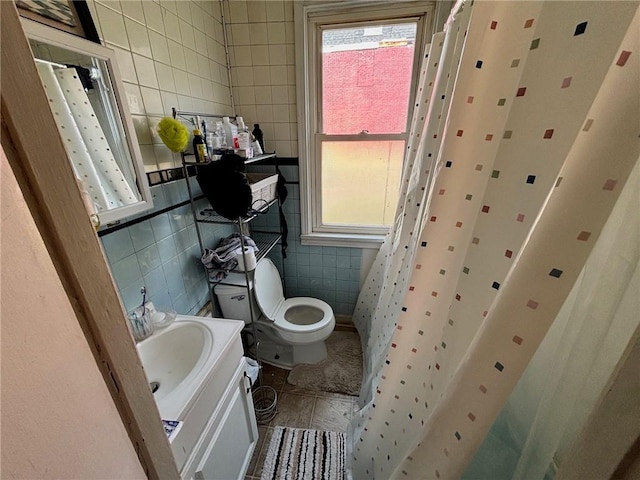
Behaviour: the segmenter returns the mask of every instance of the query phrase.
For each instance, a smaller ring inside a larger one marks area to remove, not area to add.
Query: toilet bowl
[[[243,320],[247,323],[251,323],[249,304],[250,300],[255,313],[262,313],[257,321],[256,330],[260,344],[260,359],[268,363],[285,368],[290,368],[301,363],[314,364],[323,360],[327,354],[325,341],[334,329],[335,317],[332,308],[324,301],[309,297],[297,297],[285,299],[278,270],[269,258],[263,258],[256,268],[251,286],[252,295],[247,296],[245,275],[229,277],[223,282],[235,285],[217,285],[214,290],[220,304],[223,315],[227,318]]]

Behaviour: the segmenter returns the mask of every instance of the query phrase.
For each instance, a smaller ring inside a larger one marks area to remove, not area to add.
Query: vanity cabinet
[[[257,423],[254,411],[249,379],[245,372],[246,365],[244,359],[239,327],[219,363],[215,367],[204,383],[196,399],[180,417],[184,423],[178,434],[171,444],[171,448],[182,479],[187,480],[243,480],[258,439]]]
[[[229,396],[228,403],[224,408],[224,412],[219,422],[215,422],[206,434],[208,446],[204,447],[201,458],[187,469],[183,478],[200,480],[219,479],[242,479],[249,465],[258,437],[257,428],[252,399],[250,395],[249,381],[244,374],[244,368],[234,379]]]
[[[235,373],[224,397],[206,425],[202,434],[194,449],[193,453],[185,464],[180,476],[186,480],[218,480],[243,479],[246,472],[258,439],[257,425],[250,390],[250,380],[245,376],[244,361]]]

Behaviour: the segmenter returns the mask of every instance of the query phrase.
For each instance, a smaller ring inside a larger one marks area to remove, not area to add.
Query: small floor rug
[[[274,430],[262,471],[261,480],[345,480],[345,441],[346,437],[344,433],[284,427],[278,426]]]
[[[356,331],[334,331],[326,341],[328,355],[326,359],[315,365],[297,365],[290,372],[287,379],[287,383],[305,388],[333,393],[340,393],[355,396],[359,394],[362,374],[362,355],[360,338]]]

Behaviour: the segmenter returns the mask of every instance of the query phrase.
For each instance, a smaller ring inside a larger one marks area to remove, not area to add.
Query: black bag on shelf
[[[288,228],[286,218],[283,211],[282,205],[288,196],[288,192],[286,186],[287,181],[277,166],[276,167],[276,171],[278,175],[277,186],[277,195],[280,200],[279,211],[279,215],[281,230],[281,250],[283,258],[287,258],[288,240],[287,242],[288,232]]]
[[[237,154],[223,154],[220,160],[211,162],[198,168],[196,178],[203,193],[215,211],[220,215],[230,220],[235,220],[248,214],[252,204],[252,192],[246,176],[244,172],[245,168],[244,159]]]

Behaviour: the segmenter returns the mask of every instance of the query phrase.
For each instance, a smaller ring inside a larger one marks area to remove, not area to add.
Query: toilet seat
[[[291,333],[296,333],[313,332],[324,328],[329,324],[334,316],[332,309],[326,302],[315,298],[307,297],[297,297],[286,299],[280,304],[280,308],[276,312],[273,322],[276,327]],[[317,309],[322,315],[321,319],[310,324],[299,324],[291,322],[286,318],[287,312],[296,307],[311,307]]]
[[[332,332],[335,322],[335,317],[331,306],[319,299],[308,297],[297,297],[285,299],[283,293],[281,280],[277,268],[268,258],[264,258],[258,265],[255,271],[254,290],[256,300],[264,316],[268,321],[273,322],[274,327],[279,330],[283,338],[294,343],[305,343],[314,339],[317,335],[306,335],[324,330],[328,330],[325,337]],[[318,320],[306,324],[289,321],[296,316],[292,309],[305,307],[318,310]],[[306,337],[306,342],[302,339]]]

